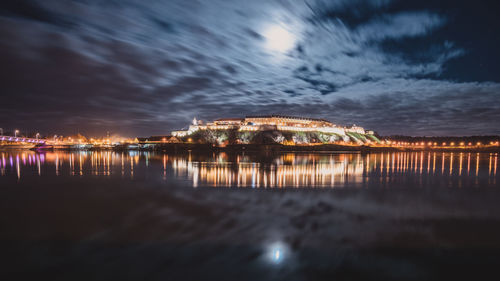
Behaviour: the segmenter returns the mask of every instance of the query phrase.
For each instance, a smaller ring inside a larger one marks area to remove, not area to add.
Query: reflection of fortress
[[[326,187],[342,186],[347,183],[354,184],[360,184],[363,178],[364,164],[360,154],[332,155],[316,155],[308,154],[304,155],[288,154],[281,155],[272,162],[267,164],[252,162],[247,158],[239,156],[235,162],[227,162],[222,152],[214,162],[205,162],[191,161],[190,158],[177,158],[172,160],[172,166],[178,177],[186,176],[192,180],[194,187],[201,185],[232,187],[230,186],[243,187]]]
[[[202,121],[193,120],[193,124],[189,126],[188,130],[175,131],[171,132],[173,136],[182,137],[189,135],[199,130],[219,130],[236,129],[240,131],[257,131],[268,130],[289,131],[318,132],[336,134],[342,137],[346,137],[348,133],[367,134],[372,135],[373,131],[366,131],[361,127],[354,125],[350,127],[341,127],[334,124],[327,120],[323,119],[308,118],[288,116],[278,115],[264,115],[262,116],[247,116],[244,118],[228,118],[218,119],[212,122],[203,123]]]

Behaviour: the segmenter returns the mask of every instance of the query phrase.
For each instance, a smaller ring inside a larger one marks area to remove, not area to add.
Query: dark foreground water
[[[190,153],[168,154],[129,152],[52,152],[0,151],[0,280],[359,280],[500,280],[500,182],[497,154],[415,152],[409,153],[346,154],[341,153],[235,154]]]

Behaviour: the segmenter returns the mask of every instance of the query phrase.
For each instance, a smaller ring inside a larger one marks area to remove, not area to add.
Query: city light
[[[218,119],[212,122],[205,122],[197,120],[185,131],[173,131],[171,135],[129,138],[110,136],[108,132],[106,137],[86,137],[80,134],[68,136],[54,135],[50,138],[43,138],[39,132],[35,133],[32,137],[21,137],[18,129],[12,131],[14,136],[1,136],[2,145],[17,143],[27,148],[33,148],[42,146],[53,149],[108,149],[116,148],[125,149],[145,149],[152,150],[174,144],[198,144],[221,148],[249,144],[252,137],[259,131],[274,131],[273,140],[275,145],[292,146],[317,146],[332,144],[349,147],[391,147],[403,150],[442,150],[465,149],[492,149],[500,144],[498,140],[485,139],[483,143],[477,140],[467,142],[458,138],[448,142],[436,142],[425,138],[411,141],[403,141],[385,138],[377,138],[373,133],[355,125],[351,127],[340,127],[323,119],[308,118],[277,115],[267,115],[265,116],[248,116],[244,118],[226,118]],[[230,130],[237,133],[238,138],[229,141],[228,136]],[[335,129],[334,138],[327,133]],[[307,133],[297,134],[297,128]],[[197,131],[208,131],[202,134],[193,134]],[[209,142],[199,136],[208,136]],[[248,138],[245,134],[250,134]]]

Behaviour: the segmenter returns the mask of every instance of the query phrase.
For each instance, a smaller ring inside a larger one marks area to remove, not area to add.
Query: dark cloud
[[[24,20],[28,20],[37,21],[61,27],[70,27],[74,25],[62,15],[54,13],[40,5],[34,1],[30,0],[17,0],[15,1],[7,1],[4,3],[2,3],[2,8],[0,11],[0,15],[18,18]]]
[[[174,30],[173,25],[164,20],[156,18],[151,18],[151,21],[157,25],[163,30],[167,32],[173,32]]]
[[[1,127],[37,128],[48,133],[72,133],[76,130],[97,133],[109,130],[131,135],[160,134],[184,126],[194,117],[203,119],[269,113],[304,115],[329,119],[344,126],[353,123],[387,134],[497,134],[499,85],[493,77],[498,73],[498,67],[488,63],[488,71],[476,71],[469,76],[463,75],[466,66],[456,63],[463,62],[474,68],[475,58],[486,63],[473,46],[466,44],[462,33],[453,26],[464,26],[456,16],[466,4],[446,2],[455,13],[450,14],[431,3],[424,4],[396,1],[269,1],[194,2],[189,1],[148,2],[125,0],[121,1],[18,1],[6,4],[0,15],[0,47],[2,101],[0,108]],[[275,46],[270,43],[269,31],[276,27],[284,29],[290,38],[289,46]],[[481,29],[475,30],[464,29],[480,42]],[[498,53],[482,53],[493,61],[498,60]],[[491,26],[491,22],[477,20],[485,27]]]

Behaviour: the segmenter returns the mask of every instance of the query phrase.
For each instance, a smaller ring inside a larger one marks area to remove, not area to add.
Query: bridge
[[[47,141],[43,139],[33,138],[22,137],[14,136],[0,136],[0,141],[1,143],[10,144],[42,144],[46,142]]]

